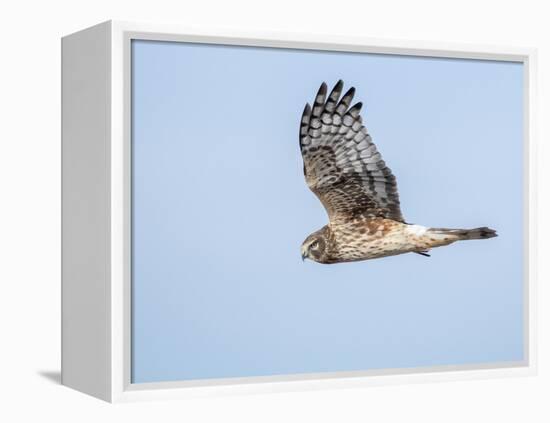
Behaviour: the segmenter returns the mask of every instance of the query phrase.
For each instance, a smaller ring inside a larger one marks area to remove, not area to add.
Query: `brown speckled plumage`
[[[327,97],[327,86],[323,82],[316,96],[313,107],[307,104],[302,115],[300,130],[300,146],[304,162],[304,173],[307,184],[320,200],[328,213],[329,224],[307,237],[302,246],[302,257],[322,263],[334,263],[364,260],[412,252],[426,255],[430,248],[447,245],[458,240],[490,238],[496,236],[496,231],[485,227],[467,230],[461,229],[431,228],[405,223],[400,207],[395,176],[385,163],[362,122],[360,113],[362,102],[351,106],[355,91],[353,87],[342,96],[343,81],[339,81]]]

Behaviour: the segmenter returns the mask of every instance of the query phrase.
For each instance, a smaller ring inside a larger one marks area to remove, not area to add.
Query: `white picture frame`
[[[250,33],[222,30],[181,28],[176,26],[109,21],[62,38],[62,317],[62,384],[110,402],[231,394],[343,388],[362,386],[534,375],[536,371],[536,186],[535,93],[536,51],[531,49],[397,40],[388,40],[305,34]],[[130,382],[131,267],[130,262],[131,230],[130,107],[131,43],[133,39],[355,52],[510,61],[524,63],[524,163],[525,175],[524,222],[525,244],[524,307],[525,361],[520,363],[498,363],[480,366],[457,366],[245,378],[134,384]]]

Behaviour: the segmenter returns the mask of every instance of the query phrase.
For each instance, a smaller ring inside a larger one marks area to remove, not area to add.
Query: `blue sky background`
[[[522,215],[522,127],[523,65],[500,62],[134,41],[133,46],[133,383],[144,382],[360,370],[523,360]],[[340,78],[357,89],[356,100],[364,102],[363,119],[376,145],[397,178],[403,213],[408,222],[437,227],[467,228],[487,225],[499,230],[498,239],[464,242],[433,250],[431,258],[410,254],[370,261],[326,266],[300,259],[300,244],[308,234],[328,223],[324,209],[305,184],[297,138],[300,115],[305,103],[311,102],[322,80],[331,86]]]

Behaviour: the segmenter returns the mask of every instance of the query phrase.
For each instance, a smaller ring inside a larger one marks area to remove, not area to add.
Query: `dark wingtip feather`
[[[352,117],[353,119],[357,119],[359,118],[361,109],[363,104],[361,103],[363,102],[359,102],[355,104],[346,112],[346,115],[348,115]]]
[[[355,88],[353,87],[351,87],[342,97],[339,103],[339,105],[343,104],[346,105],[347,108],[351,103],[355,94]]]
[[[302,129],[307,127],[309,124],[312,109],[309,103],[306,103],[306,104],[303,111],[300,124],[300,130],[301,136],[306,134],[304,133],[302,134],[303,130]],[[308,129],[304,129],[305,132]]]
[[[337,105],[343,86],[343,81],[339,80],[335,85],[331,91],[330,93],[324,110],[329,113],[333,113]]]
[[[326,100],[327,86],[328,85],[324,82],[323,82],[320,87],[316,95],[314,102],[312,114],[313,117],[320,117],[323,108]]]
[[[358,102],[350,108],[350,111],[360,111],[363,105],[363,103],[362,102]]]

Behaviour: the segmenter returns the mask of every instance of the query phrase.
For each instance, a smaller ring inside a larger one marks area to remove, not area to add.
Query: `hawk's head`
[[[327,227],[325,227],[308,236],[302,244],[301,249],[302,260],[305,260],[307,258],[316,262],[323,263],[327,263],[329,237],[328,239]]]

